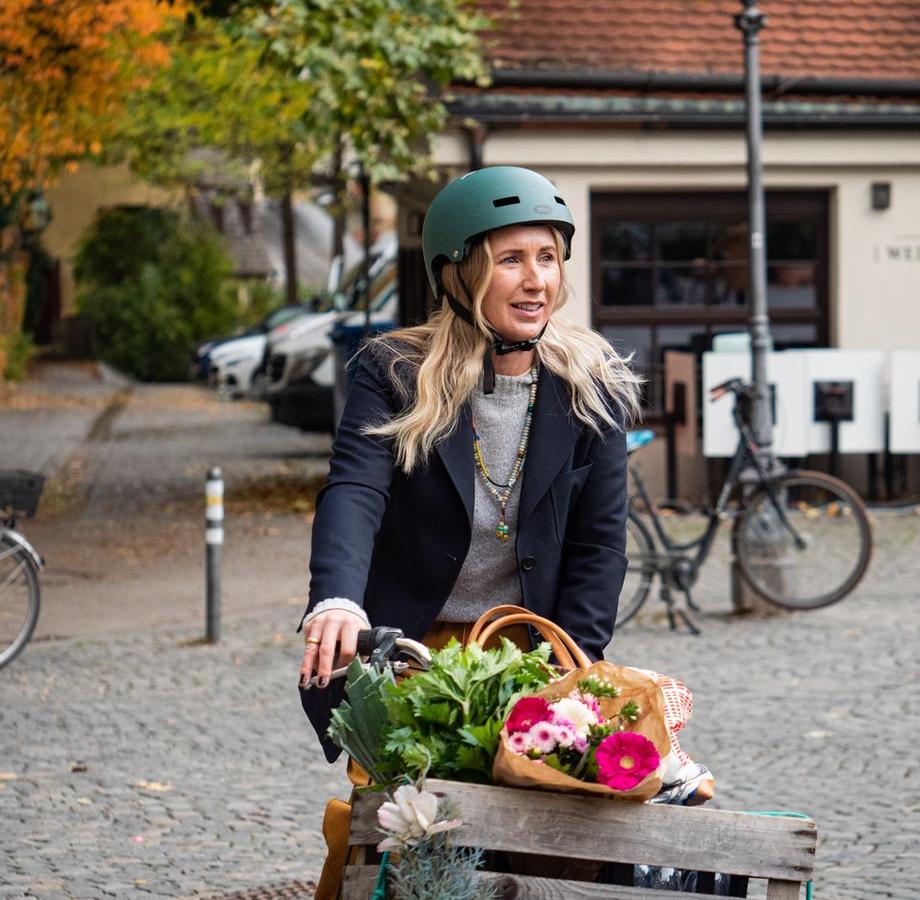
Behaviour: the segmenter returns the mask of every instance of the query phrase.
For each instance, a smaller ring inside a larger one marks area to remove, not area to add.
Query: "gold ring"
[[[310,636],[305,639],[305,644],[321,644],[321,639],[311,636]]]

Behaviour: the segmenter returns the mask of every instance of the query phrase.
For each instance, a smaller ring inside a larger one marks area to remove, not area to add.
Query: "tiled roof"
[[[743,71],[742,36],[734,25],[734,16],[742,10],[741,0],[518,0],[512,9],[509,0],[479,0],[479,6],[488,14],[499,17],[498,29],[486,39],[486,54],[493,67],[673,72],[701,74],[734,74]],[[759,7],[767,16],[767,25],[761,32],[761,70],[764,75],[920,80],[920,0],[824,0],[820,4],[801,0],[761,0]]]

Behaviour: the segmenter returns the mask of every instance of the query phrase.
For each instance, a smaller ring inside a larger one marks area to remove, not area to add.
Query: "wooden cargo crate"
[[[427,789],[451,800],[463,825],[451,833],[454,844],[515,853],[526,853],[558,859],[591,860],[716,872],[767,880],[767,900],[798,900],[803,883],[812,879],[817,834],[814,821],[798,818],[768,817],[736,812],[628,802],[512,788],[428,780]],[[573,880],[484,872],[479,877],[499,880],[499,897],[518,900],[546,900],[556,898],[619,900],[674,897],[674,892],[602,884]],[[387,798],[382,792],[354,792],[350,844],[359,848],[358,862],[345,868],[343,900],[368,900],[377,874],[375,845],[383,838],[377,826],[376,810]]]

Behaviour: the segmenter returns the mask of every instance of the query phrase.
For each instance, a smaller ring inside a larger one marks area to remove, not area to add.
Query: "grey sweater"
[[[500,504],[487,490],[477,465],[475,473],[475,489],[471,544],[454,589],[438,617],[443,622],[473,622],[489,608],[501,603],[522,604],[522,591],[516,558],[517,516],[523,473],[514,486],[506,510],[506,521],[511,529],[508,541],[502,542],[496,537],[495,530],[500,514]],[[472,411],[484,461],[493,480],[505,485],[509,480],[525,422],[531,379],[529,372],[519,376],[496,375],[495,391],[490,396],[476,390],[472,400]]]
[[[487,490],[477,466],[474,475],[475,489],[471,544],[453,590],[438,617],[439,622],[473,622],[489,608],[501,603],[522,604],[522,591],[516,558],[517,516],[523,472],[513,489],[506,510],[506,521],[511,530],[508,541],[502,542],[496,537],[495,530],[500,514],[499,503]],[[471,405],[485,463],[493,480],[505,485],[509,479],[523,431],[532,376],[528,372],[518,376],[497,375],[494,393],[488,396],[477,390],[474,394]],[[361,606],[350,599],[337,597],[322,600],[304,621],[305,625],[322,612],[332,609],[345,609],[367,618]],[[475,464],[471,445],[470,462]]]

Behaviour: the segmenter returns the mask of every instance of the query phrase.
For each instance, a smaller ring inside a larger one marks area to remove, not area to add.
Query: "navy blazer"
[[[452,590],[470,546],[475,470],[470,409],[464,409],[453,432],[438,444],[427,463],[408,476],[394,466],[391,442],[361,434],[362,425],[389,419],[403,407],[380,354],[367,349],[360,357],[334,444],[328,481],[319,495],[312,532],[311,577],[307,613],[324,598],[345,597],[362,604],[372,625],[397,626],[410,638],[421,639],[432,626]],[[512,527],[525,607],[560,624],[593,659],[601,658],[612,635],[626,564],[627,463],[624,431],[609,428],[600,433],[573,418],[567,385],[543,366],[540,374],[516,525]],[[325,737],[331,711],[340,701],[343,686],[340,680],[328,688],[300,692],[303,705],[331,763],[340,751]]]

